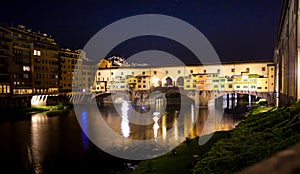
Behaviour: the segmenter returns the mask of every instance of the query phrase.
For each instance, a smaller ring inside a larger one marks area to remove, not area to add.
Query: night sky
[[[215,49],[220,58],[223,62],[234,61],[257,60],[272,60],[273,53],[280,13],[281,4],[281,0],[202,0],[196,1],[183,0],[153,1],[90,1],[86,0],[76,2],[71,0],[62,2],[58,1],[20,1],[20,2],[12,0],[8,2],[2,1],[0,8],[0,24],[7,25],[14,25],[21,24],[33,29],[35,31],[39,31],[50,34],[55,38],[60,46],[75,49],[83,48],[92,36],[104,27],[116,21],[133,15],[146,14],[162,14],[172,16],[178,18],[187,22],[195,27],[205,35]],[[140,51],[152,49],[156,49],[168,52],[184,59],[186,63],[193,63],[193,55],[185,48],[181,45],[173,41],[164,38],[156,37],[139,37],[124,42],[112,50],[108,56],[113,55],[119,55],[126,58]]]

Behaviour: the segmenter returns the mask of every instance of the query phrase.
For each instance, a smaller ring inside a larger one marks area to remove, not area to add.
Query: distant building
[[[214,64],[203,66],[204,65],[181,66],[157,67],[131,67],[109,68],[97,70],[94,90],[95,92],[131,90],[131,89],[138,90],[148,90],[154,87],[179,87],[185,90],[198,90],[203,91],[207,90],[237,92],[268,92],[273,93],[275,89],[275,65],[271,62],[243,62],[239,63],[225,63],[221,65],[212,65]]]
[[[73,90],[80,91],[81,86],[82,66],[82,59],[80,59],[80,53],[73,51],[69,49],[65,49],[61,48],[59,52],[60,64],[60,74],[59,72],[60,90],[58,90],[62,93],[67,93],[72,92],[72,87],[76,88],[76,89]],[[76,74],[76,78],[74,78],[74,74]],[[76,86],[74,85],[72,86],[72,83],[77,85]]]

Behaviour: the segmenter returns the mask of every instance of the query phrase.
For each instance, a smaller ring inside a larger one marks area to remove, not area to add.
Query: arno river
[[[87,130],[85,126],[89,126],[86,115],[93,116],[93,111],[87,111],[84,106],[80,106],[80,113],[75,114],[74,110],[67,111],[63,115],[55,116],[47,116],[46,114],[40,113],[24,116],[20,119],[16,120],[2,120],[0,124],[0,162],[1,170],[11,173],[58,173],[65,172],[72,173],[76,172],[87,173],[94,171],[98,173],[108,173],[113,170],[118,170],[123,168],[125,163],[134,162],[129,160],[124,160],[108,154],[97,147],[86,135],[82,129],[82,127]],[[170,144],[177,143],[185,138],[188,133],[190,137],[197,136],[219,130],[229,130],[234,128],[240,121],[240,116],[247,111],[248,99],[240,99],[238,98],[223,102],[224,113],[219,122],[214,116],[209,117],[209,113],[213,113],[212,109],[199,109],[199,113],[195,115],[197,109],[191,104],[185,103],[186,112],[180,113],[180,107],[174,105],[166,107],[166,110],[155,123],[148,125],[139,125],[130,123],[124,116],[130,117],[131,113],[130,109],[123,109],[121,114],[114,105],[105,105],[98,108],[104,121],[115,134],[126,139],[139,140],[146,140],[161,141],[163,146],[166,140]],[[119,150],[126,149],[134,148],[117,141],[112,147]],[[1,116],[9,117],[11,113],[1,113]],[[182,128],[178,128],[179,121],[183,121]],[[182,120],[178,119],[178,113],[182,114]],[[124,104],[120,103],[120,108],[124,108]],[[170,128],[175,130],[169,133]],[[126,108],[130,107],[126,103]],[[78,121],[78,119],[81,123],[81,127]]]

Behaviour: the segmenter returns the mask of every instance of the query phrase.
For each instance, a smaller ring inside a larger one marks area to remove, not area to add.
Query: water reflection
[[[128,115],[129,106],[127,102],[125,100],[122,104],[122,108],[121,109],[122,113],[121,118],[122,119],[121,124],[121,131],[123,135],[125,138],[129,137],[130,133],[130,128],[129,124]]]
[[[33,167],[35,173],[42,173],[43,169],[43,162],[45,153],[40,153],[44,151],[45,151],[47,147],[48,139],[45,135],[49,134],[48,133],[47,126],[48,122],[48,118],[46,114],[44,113],[40,113],[32,115],[31,120],[31,145],[27,145],[28,155],[28,159]]]
[[[238,107],[238,97],[234,93],[233,95],[229,94],[221,97],[218,101],[212,101],[208,109],[197,109],[193,103],[184,103],[184,107],[188,108],[184,113],[180,113],[180,106],[175,105],[169,106],[165,112],[161,110],[163,103],[161,102],[156,102],[155,107],[155,112],[152,114],[154,123],[147,125],[141,125],[133,124],[129,121],[129,117],[133,114],[130,109],[131,105],[126,102],[122,102],[121,108],[122,114],[119,115],[114,106],[110,106],[108,105],[99,109],[104,119],[111,129],[121,136],[131,139],[138,140],[147,140],[152,139],[163,144],[176,144],[181,140],[187,138],[184,136],[188,135],[191,137],[200,136],[218,131],[224,130],[224,131],[232,129],[239,123],[240,119],[232,116],[233,115],[222,111],[225,109],[229,111]],[[114,142],[114,145],[119,145],[119,147],[131,145],[124,142],[120,142],[118,143]],[[179,114],[183,114],[183,118],[179,119]],[[159,113],[160,115],[155,116],[155,113]],[[246,102],[249,101],[247,97]]]
[[[100,174],[102,170],[108,171],[115,168],[116,157],[113,162],[107,160],[109,156],[99,149],[89,140],[80,127],[73,110],[58,117],[49,117],[44,113],[35,114],[25,120],[20,121],[0,122],[0,158],[2,162],[2,168],[9,170],[12,173],[61,173],[59,168],[64,167],[66,172],[75,173],[79,171],[82,173],[90,173],[86,172],[95,168]],[[113,106],[108,105],[99,109],[108,126],[117,134],[118,134],[126,139],[113,144],[119,147],[118,150],[123,151],[131,146],[125,140],[151,140],[156,143],[158,148],[163,147],[167,148],[185,138],[185,135],[189,134],[191,138],[218,130],[229,130],[234,128],[240,120],[239,115],[246,111],[244,106],[255,100],[253,97],[249,99],[247,95],[243,100],[233,95],[228,95],[220,102],[225,109],[225,113],[211,109],[199,109],[190,103],[185,104],[187,111],[183,115],[183,119],[177,118],[180,111],[180,106],[169,106],[165,113],[161,108],[163,102],[156,102],[156,107],[155,112],[159,113],[158,119],[151,113],[152,124],[146,125],[138,125],[130,123],[129,119],[131,115],[130,106],[126,102],[119,107],[123,109],[120,115]],[[94,113],[83,107],[82,111],[79,116],[82,128],[88,132],[94,131],[90,126]],[[212,104],[210,108],[216,108]],[[213,116],[209,118],[209,113]],[[31,166],[34,171],[30,171]]]

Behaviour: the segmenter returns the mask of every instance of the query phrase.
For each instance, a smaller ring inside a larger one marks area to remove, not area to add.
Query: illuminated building
[[[65,93],[72,92],[72,82],[74,87],[74,88],[78,88],[80,89],[75,89],[73,90],[80,91],[81,84],[82,66],[82,61],[83,60],[79,59],[79,53],[74,51],[72,51],[69,49],[62,49],[59,51],[60,63],[60,72],[61,70],[59,81],[60,79],[60,92]],[[75,66],[78,66],[78,68],[76,68],[77,72],[76,70],[75,72]],[[72,75],[75,74],[75,77]],[[76,85],[76,86],[74,85],[75,83]]]
[[[46,34],[34,34],[33,37],[34,48],[33,52],[34,60],[34,82],[35,92],[38,93],[57,93],[59,90],[59,59],[58,54],[59,48],[56,43],[54,39]]]
[[[275,91],[279,93],[280,105],[288,104],[292,104],[300,99],[300,74],[299,76],[300,68],[300,61],[299,40],[300,42],[299,27],[300,24],[299,19],[299,12],[300,2],[296,0],[283,0],[282,5],[280,19],[277,34],[277,39],[275,47],[274,56],[274,61],[276,65],[276,87]]]
[[[12,27],[10,29],[12,32],[13,39],[12,44],[12,58],[10,59],[10,63],[9,67],[10,71],[10,78],[12,81],[11,86],[11,90],[13,94],[32,94],[34,89],[34,85],[33,72],[34,72],[33,65],[33,44],[31,41],[32,37],[31,32],[31,30],[25,28],[25,26],[19,25],[16,28]]]
[[[115,91],[132,89],[137,90],[148,90],[154,87],[171,87],[175,86],[185,89],[183,90],[218,91],[227,91],[231,92],[235,91],[240,92],[274,92],[274,72],[275,65],[271,62],[262,62],[258,62],[225,63],[221,65],[215,65],[183,66],[157,67],[126,67],[101,69],[97,70],[96,77],[96,88],[95,92],[105,92],[102,90],[111,91]],[[106,84],[106,89],[102,86]],[[101,83],[102,88],[99,87]]]
[[[83,61],[82,66],[82,77],[81,86],[81,91],[78,92],[84,92],[84,93],[93,91],[92,90],[92,86],[93,86],[96,79],[96,78],[95,74],[98,68],[98,67],[97,63],[89,59],[87,59],[84,55],[82,58]]]
[[[9,69],[9,61],[12,56],[12,50],[11,52],[12,46],[12,32],[5,28],[0,26],[0,96],[4,95],[5,96],[10,94],[11,92],[10,87],[11,89],[11,85]]]

